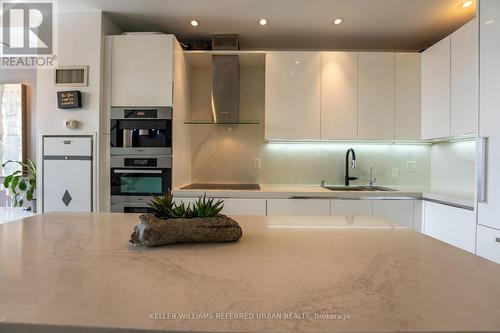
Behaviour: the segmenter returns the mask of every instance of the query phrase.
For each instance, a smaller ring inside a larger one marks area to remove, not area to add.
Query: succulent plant
[[[185,205],[185,202],[175,203],[171,193],[167,193],[162,196],[155,196],[152,201],[148,204],[150,212],[160,219],[188,218],[193,218],[197,217],[201,218],[217,216],[223,209],[223,201],[219,200],[215,201],[215,198],[207,198],[206,194],[202,197],[198,198],[191,208],[191,204]]]
[[[202,197],[198,198],[198,200],[194,203],[193,208],[193,213],[196,217],[200,217],[200,218],[217,216],[223,208],[223,201],[219,200],[215,202],[215,198],[207,198],[206,194]]]
[[[174,203],[172,195],[168,193],[163,196],[154,196],[152,200],[148,205],[149,207],[149,211],[156,216],[160,218],[172,218],[175,203]]]

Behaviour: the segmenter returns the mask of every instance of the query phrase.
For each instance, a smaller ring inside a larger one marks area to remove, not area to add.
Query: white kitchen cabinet
[[[267,199],[267,215],[289,215],[330,216],[330,200],[324,199]]]
[[[320,114],[321,92],[321,52],[294,52],[276,51],[266,53],[265,104],[265,140],[282,139],[292,140],[311,139],[316,140],[320,139]]]
[[[386,218],[398,224],[409,228],[413,228],[414,210],[414,200],[398,200],[373,200],[373,216]]]
[[[478,225],[477,228],[477,247],[476,254],[487,259],[494,261],[500,264],[500,230],[498,230]]]
[[[253,215],[266,216],[266,199],[234,198],[221,198],[224,202],[224,206],[221,213],[228,215]],[[195,198],[189,198],[177,197],[173,200],[178,203],[182,202],[186,205],[192,205],[199,199]],[[219,200],[217,197],[215,200]]]
[[[364,52],[359,54],[358,81],[358,139],[393,139],[394,135],[395,105],[394,106],[395,78],[395,72],[394,53],[378,52]]]
[[[413,216],[413,230],[420,232],[424,232],[423,227],[423,208],[424,202],[421,200],[414,200],[413,203],[413,209],[414,207]]]
[[[173,74],[173,50],[174,36],[165,34],[145,34],[135,35],[126,35],[112,36],[111,55],[111,106],[172,106]]]
[[[450,136],[450,92],[451,88],[450,77],[450,42],[451,38],[448,36],[423,52],[421,56],[422,64],[422,115],[422,139],[430,139]]]
[[[230,199],[224,199],[224,207],[221,213],[228,215],[253,215],[266,216],[266,199],[252,199],[242,198],[244,199],[236,198],[232,198]]]
[[[485,172],[486,198],[478,203],[478,223],[482,225],[500,230],[500,142],[500,132],[498,126],[500,123],[500,64],[500,1],[483,0],[480,4],[480,81],[480,116],[479,135],[488,138],[485,161],[486,165]]]
[[[420,140],[421,132],[421,57],[419,53],[395,53],[395,134],[394,138],[397,140]]]
[[[43,148],[42,187],[43,197],[42,199],[43,205],[42,209],[44,213],[55,212],[93,212],[94,181],[93,168],[92,137],[88,136],[43,136],[42,141]]]
[[[372,216],[372,200],[346,200],[336,199],[331,201],[331,216]]]
[[[478,102],[479,58],[478,23],[477,19],[473,19],[456,31],[451,36],[451,135],[473,134],[477,133],[478,116]]]
[[[357,140],[357,132],[358,120],[357,113],[358,89],[357,85],[358,69],[358,54],[353,52],[322,52],[322,62],[321,125],[321,139],[346,140],[350,139]]]
[[[476,229],[476,221],[474,211],[426,201],[424,204],[424,233],[427,235],[470,252],[475,253]]]

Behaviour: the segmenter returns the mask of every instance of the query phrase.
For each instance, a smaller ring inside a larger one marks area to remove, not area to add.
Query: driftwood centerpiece
[[[170,244],[183,243],[229,242],[234,242],[240,239],[242,235],[242,229],[236,221],[224,215],[219,215],[214,217],[185,219],[187,218],[165,219],[160,219],[151,214],[144,214],[139,217],[140,223],[136,225],[132,234],[130,242],[134,244],[142,245],[152,247]]]
[[[223,207],[223,201],[214,202],[213,198],[207,199],[206,196],[198,199],[192,206],[174,202],[172,195],[169,193],[162,197],[155,197],[149,204],[150,213],[141,215],[139,224],[135,226],[130,241],[130,243],[152,247],[171,244],[182,243],[230,242],[234,242],[238,240],[242,237],[242,229],[236,221],[224,215],[219,214]]]

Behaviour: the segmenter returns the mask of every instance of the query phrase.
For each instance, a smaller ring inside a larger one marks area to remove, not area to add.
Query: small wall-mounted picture
[[[58,108],[61,109],[70,109],[81,108],[82,106],[81,92],[77,90],[73,90],[75,91],[61,91],[57,92]]]

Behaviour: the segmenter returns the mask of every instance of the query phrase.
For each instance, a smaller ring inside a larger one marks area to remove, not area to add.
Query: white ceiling
[[[70,11],[99,9],[107,13],[114,22],[125,31],[159,31],[175,33],[181,41],[196,39],[208,39],[212,33],[235,33],[240,35],[240,44],[242,49],[343,49],[374,50],[422,50],[453,31],[475,16],[476,4],[464,10],[460,5],[464,0],[62,0],[57,3],[61,11]],[[339,16],[344,18],[344,23],[337,26],[332,24],[332,20]],[[258,22],[261,17],[267,18],[270,23],[265,27],[259,26]],[[194,17],[201,23],[198,28],[192,27],[189,22]]]

